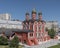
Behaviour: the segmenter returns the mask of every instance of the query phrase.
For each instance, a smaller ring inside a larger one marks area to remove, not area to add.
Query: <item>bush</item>
[[[55,33],[56,33],[54,29],[52,27],[49,31],[48,29],[48,33],[52,39],[53,38],[55,37]]]
[[[2,36],[0,36],[0,45],[7,45],[8,43],[8,39]]]
[[[19,40],[17,36],[13,36],[15,37],[10,41],[9,46],[11,48],[18,48],[19,46]]]

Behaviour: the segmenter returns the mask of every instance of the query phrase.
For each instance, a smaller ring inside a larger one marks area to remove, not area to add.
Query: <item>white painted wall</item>
[[[23,29],[23,26],[21,21],[14,21],[4,20],[0,20],[0,28],[8,28],[19,29]]]

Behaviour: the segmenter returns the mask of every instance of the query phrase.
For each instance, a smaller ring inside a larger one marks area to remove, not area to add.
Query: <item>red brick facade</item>
[[[18,37],[20,41],[20,42],[30,45],[36,45],[40,43],[38,42],[46,41],[50,39],[50,38],[47,31],[45,29],[45,22],[46,21],[42,20],[42,15],[41,11],[38,15],[39,17],[40,18],[36,19],[36,11],[34,9],[32,12],[32,19],[28,19],[29,13],[26,13],[27,17],[26,15],[26,19],[23,23],[23,29],[29,30],[27,29],[32,30],[34,31],[32,32],[22,32],[20,33],[16,32],[16,34]]]

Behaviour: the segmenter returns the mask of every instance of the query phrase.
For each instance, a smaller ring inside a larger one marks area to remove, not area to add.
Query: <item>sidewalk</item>
[[[59,40],[51,39],[51,40],[44,42],[40,42],[42,43],[38,42],[41,43],[39,45],[29,46],[30,47],[26,46],[23,48],[47,48],[51,46],[57,45],[59,42]]]

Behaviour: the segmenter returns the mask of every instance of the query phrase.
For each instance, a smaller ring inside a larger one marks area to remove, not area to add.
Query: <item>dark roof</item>
[[[37,19],[38,23],[40,20],[40,22],[44,22],[46,21],[42,20]]]
[[[38,14],[38,15],[42,15],[42,14],[41,10]]]
[[[27,30],[25,29],[21,30],[17,29],[12,32],[18,32],[22,33],[25,32],[23,33],[34,32],[31,30]]]
[[[43,23],[43,22],[47,23],[43,20],[35,19],[36,20],[31,19],[28,21],[26,20],[22,22],[25,24],[26,24],[26,21],[29,25],[29,22],[34,23],[35,21],[39,22],[39,21]]]
[[[23,32],[27,33],[30,32],[34,32],[31,30],[26,30],[14,29],[6,29],[0,28],[0,34],[4,32],[6,36],[10,36],[16,32],[21,32],[19,33]]]
[[[29,11],[28,13],[27,11],[25,15],[29,15]]]
[[[0,28],[0,34],[2,34],[4,32],[6,36],[10,36],[15,33],[12,32],[12,29],[6,29]]]
[[[29,25],[29,20],[27,21],[28,20],[24,20],[23,23],[26,24],[26,21]]]

